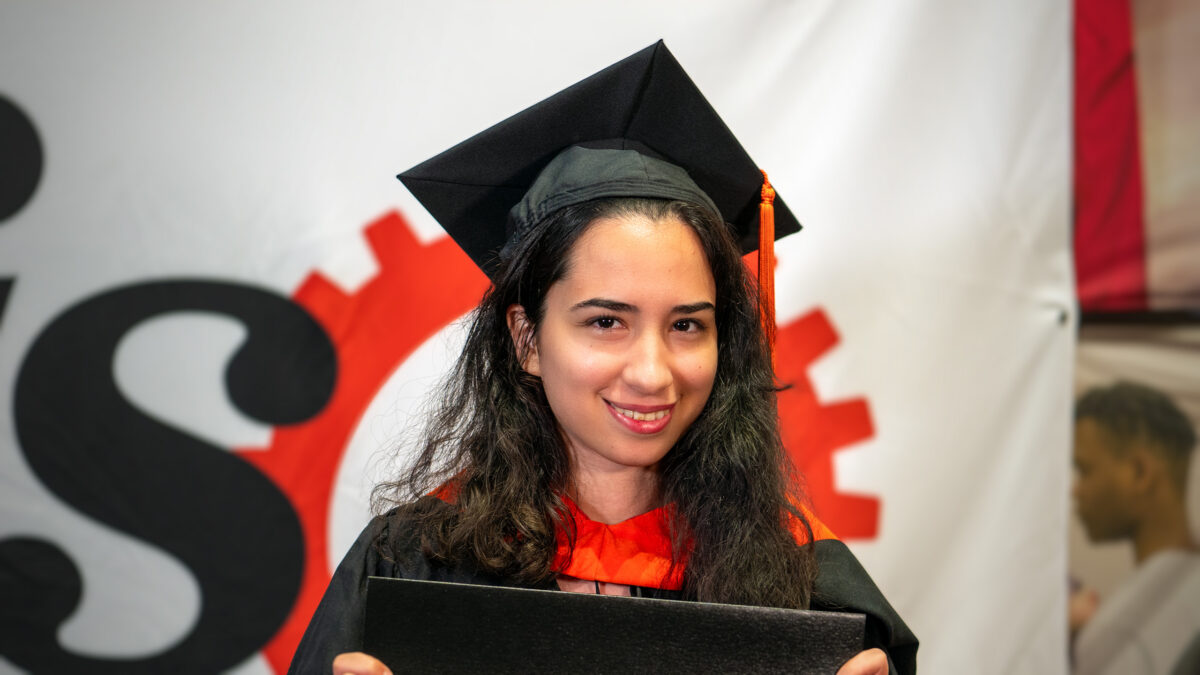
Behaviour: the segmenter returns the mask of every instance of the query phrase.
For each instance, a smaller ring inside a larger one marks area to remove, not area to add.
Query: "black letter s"
[[[0,541],[0,652],[15,663],[36,672],[213,672],[237,665],[263,646],[287,617],[299,588],[304,560],[304,540],[295,511],[280,490],[255,468],[228,452],[158,421],[132,406],[118,390],[113,374],[113,356],[122,337],[141,321],[169,312],[196,311],[225,314],[244,323],[248,336],[226,369],[226,385],[236,406],[249,416],[274,425],[300,422],[318,413],[331,395],[336,377],[336,352],[323,330],[302,308],[273,292],[228,283],[204,281],[165,281],[126,286],[92,297],[60,314],[36,339],[17,376],[14,411],[20,446],[30,466],[49,491],[87,516],[161,548],[190,567],[202,592],[201,614],[191,633],[166,651],[144,659],[96,659],[66,652],[55,635],[81,598],[81,580],[69,556],[51,543],[25,538]]]

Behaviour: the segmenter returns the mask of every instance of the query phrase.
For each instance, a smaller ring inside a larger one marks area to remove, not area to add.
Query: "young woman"
[[[841,673],[882,673],[914,669],[916,641],[842,544],[804,508],[779,438],[771,357],[755,292],[722,208],[680,167],[635,144],[604,142],[598,147],[568,146],[541,168],[512,209],[504,246],[477,256],[495,283],[474,314],[464,352],[443,385],[412,470],[375,490],[379,511],[339,567],[293,661],[293,672],[366,673],[388,672],[383,664],[360,651],[365,578],[370,575],[780,607],[860,611],[868,614],[867,649],[845,665]],[[534,108],[525,113],[544,123],[546,112]],[[470,251],[479,245],[455,236]]]

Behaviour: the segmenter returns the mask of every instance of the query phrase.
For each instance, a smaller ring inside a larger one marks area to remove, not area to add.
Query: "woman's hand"
[[[873,648],[859,653],[848,661],[837,671],[837,675],[888,675],[889,671],[888,660],[885,652],[878,648]]]
[[[392,675],[392,671],[381,661],[363,652],[341,653],[333,660],[333,675]]]

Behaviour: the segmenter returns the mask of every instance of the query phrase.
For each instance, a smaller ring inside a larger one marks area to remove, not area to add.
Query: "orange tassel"
[[[758,260],[758,284],[761,320],[770,348],[772,362],[774,366],[776,353],[776,340],[774,270],[775,263],[774,256],[774,204],[775,192],[769,181],[766,172],[762,170],[763,182],[761,192]]]

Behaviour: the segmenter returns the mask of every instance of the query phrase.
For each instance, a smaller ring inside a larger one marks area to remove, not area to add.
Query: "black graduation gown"
[[[367,577],[374,576],[489,585],[512,586],[503,579],[469,570],[433,563],[422,553],[409,519],[409,509],[453,508],[435,497],[426,497],[411,505],[375,518],[365,528],[337,568],[292,660],[289,673],[329,675],[336,654],[362,650]],[[818,568],[811,610],[859,612],[867,615],[866,647],[881,647],[888,653],[891,673],[914,674],[918,641],[883,596],[849,549],[841,541],[829,539],[814,542]],[[680,599],[680,592],[651,588],[639,588],[640,596],[664,599]],[[540,587],[549,591],[556,588],[553,579]]]

